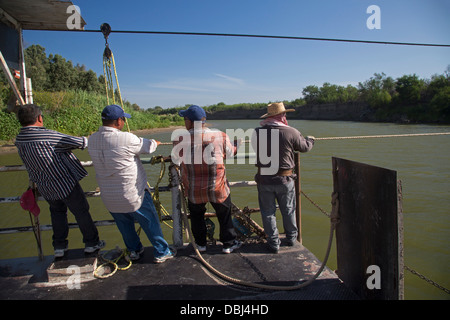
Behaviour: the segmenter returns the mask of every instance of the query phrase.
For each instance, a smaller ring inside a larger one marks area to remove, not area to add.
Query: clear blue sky
[[[315,41],[168,35],[133,35],[112,33],[108,40],[115,57],[121,91],[125,99],[144,108],[157,106],[172,107],[193,104],[204,106],[222,102],[229,104],[291,100],[301,97],[302,89],[308,85],[321,85],[325,82],[341,85],[354,85],[382,72],[394,78],[413,73],[424,79],[436,74],[443,74],[450,62],[450,48],[419,47],[373,44],[343,43]],[[103,22],[109,23],[113,30],[135,30],[253,34],[406,42],[450,44],[450,1],[444,0],[319,0],[313,1],[287,0],[148,0],[134,1],[74,0],[87,24],[84,29],[97,30]],[[99,75],[103,73],[102,58],[104,39],[102,33],[80,33],[37,31],[24,31],[25,45],[38,44],[46,48],[46,53],[59,54],[76,64],[84,65]],[[370,5],[378,5],[381,11],[381,29],[369,30],[365,21],[372,15],[365,12]]]

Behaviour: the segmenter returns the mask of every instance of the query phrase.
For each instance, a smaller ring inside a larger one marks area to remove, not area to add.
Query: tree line
[[[420,79],[416,74],[408,75],[404,75],[395,79],[383,73],[375,73],[373,77],[363,82],[359,82],[356,88],[351,85],[345,86],[333,85],[327,82],[320,87],[314,85],[310,85],[304,88],[302,92],[304,101],[308,104],[342,103],[357,102],[366,102],[378,115],[378,117],[385,117],[396,112],[408,113],[416,116],[420,113],[429,113],[428,118],[430,121],[430,114],[437,120],[441,120],[450,121],[450,64],[442,75],[435,74],[429,79]],[[426,120],[426,116],[421,119]]]
[[[314,85],[310,85],[304,88],[302,92],[304,100],[308,103],[314,104],[335,103],[342,103],[358,101],[364,101],[374,108],[384,107],[390,104],[399,105],[416,104],[422,102],[430,102],[435,98],[436,103],[438,99],[435,96],[447,92],[450,86],[450,65],[444,74],[431,76],[431,79],[421,79],[416,75],[405,75],[394,80],[392,77],[387,76],[383,73],[376,73],[368,80],[358,83],[357,87],[350,85],[346,87],[337,85],[333,85],[327,82],[320,88]]]
[[[283,101],[286,106],[297,108],[306,105],[360,103],[366,103],[372,110],[377,121],[396,121],[403,116],[412,122],[432,122],[450,123],[450,64],[442,75],[435,74],[429,79],[421,79],[415,74],[402,76],[395,79],[383,73],[376,73],[366,81],[359,82],[357,86],[349,85],[345,86],[337,85],[326,82],[321,86],[309,85],[303,88],[301,97],[291,101]],[[258,110],[267,108],[268,103],[243,103],[228,105],[222,102],[204,107],[207,112],[231,111]],[[165,109],[158,106],[147,110],[149,112],[160,115],[169,114],[176,114],[179,110],[190,106],[188,104],[183,107],[177,107]]]

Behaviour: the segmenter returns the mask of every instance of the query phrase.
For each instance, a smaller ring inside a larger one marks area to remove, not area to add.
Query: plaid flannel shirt
[[[174,147],[172,151],[172,161],[176,164],[180,165],[182,182],[185,189],[185,194],[191,202],[196,204],[209,202],[218,203],[224,202],[230,194],[230,190],[226,174],[224,159],[235,155],[237,151],[237,147],[232,145],[227,134],[218,130],[213,130],[204,127],[202,130],[180,130],[184,133],[175,137],[172,136]]]

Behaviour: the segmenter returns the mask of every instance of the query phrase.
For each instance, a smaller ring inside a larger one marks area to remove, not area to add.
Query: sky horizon
[[[404,75],[415,74],[422,78],[428,79],[435,74],[443,74],[450,63],[450,47],[427,47],[297,40],[184,35],[132,34],[111,33],[108,41],[115,58],[121,93],[126,100],[145,109],[159,106],[166,108],[195,104],[205,106],[223,102],[227,104],[246,103],[261,103],[296,99],[302,97],[302,89],[309,85],[321,86],[326,82],[338,85],[355,85],[368,79],[376,73],[383,73],[395,79]],[[416,0],[382,1],[350,0],[338,1],[252,0],[240,1],[230,0],[225,2],[200,0],[134,1],[72,0],[81,9],[81,15],[86,22],[85,30],[99,30],[101,23],[108,22],[113,30],[226,33],[348,39],[377,41],[450,44],[449,2],[437,0]],[[35,44],[43,46],[48,54],[59,54],[74,64],[84,65],[99,75],[103,74],[102,56],[105,44],[102,33],[84,32],[64,32],[24,30],[25,47]],[[367,9],[374,4],[379,8],[379,14]]]

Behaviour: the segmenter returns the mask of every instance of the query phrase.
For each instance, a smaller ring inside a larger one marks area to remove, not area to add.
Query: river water
[[[446,288],[450,288],[450,247],[448,243],[450,239],[450,136],[422,136],[417,137],[335,140],[318,140],[311,151],[301,155],[301,166],[302,190],[327,212],[331,212],[332,170],[331,160],[333,156],[364,163],[397,171],[397,177],[402,181],[404,225],[404,264]],[[318,137],[328,137],[411,134],[437,132],[450,132],[450,126],[414,125],[325,121],[290,120],[289,124],[307,135]],[[321,260],[324,258],[329,236],[329,219],[302,197],[302,230],[303,244]],[[0,259],[33,256],[38,254],[33,232],[15,233],[0,236]],[[450,295],[405,270],[405,299],[449,299]],[[0,197],[10,197],[22,194],[28,186],[27,172],[1,172]],[[28,213],[21,209],[18,203],[0,204],[0,228],[31,225]],[[253,208],[259,207],[255,187],[232,188],[232,200],[240,209],[246,206]],[[227,172],[229,181],[254,180],[255,169],[252,160],[247,160],[245,164],[227,164]],[[258,126],[259,120],[214,120],[209,124],[221,130],[240,128],[244,130]],[[106,240],[108,249],[124,246],[116,226],[99,227],[100,237]],[[112,219],[99,198],[90,198],[91,212],[95,221]],[[94,190],[97,186],[93,168],[87,168],[90,175],[80,182],[85,191]],[[0,155],[0,166],[21,164],[19,156],[15,153]],[[83,247],[79,229],[70,229],[69,248]],[[160,164],[145,166],[151,186],[155,184],[160,171]],[[51,232],[42,232],[44,255],[52,255]],[[39,202],[41,210],[40,224],[50,224],[47,202]],[[170,141],[171,132],[163,132],[144,137],[157,139],[164,142]],[[166,209],[171,212],[170,193],[161,193],[160,198]],[[327,264],[332,269],[337,269],[334,239],[333,249]],[[160,146],[154,155],[170,155],[171,146]],[[77,156],[84,161],[90,160],[88,151],[76,151]],[[167,240],[172,241],[171,229],[163,224],[163,231]],[[149,241],[142,235],[143,245],[150,246]],[[167,173],[160,185],[168,185]],[[253,218],[260,223],[259,213],[255,213]],[[69,221],[74,222],[73,216],[69,213]],[[213,212],[213,208],[209,207],[207,212]],[[279,227],[282,232],[282,225],[280,220]]]

